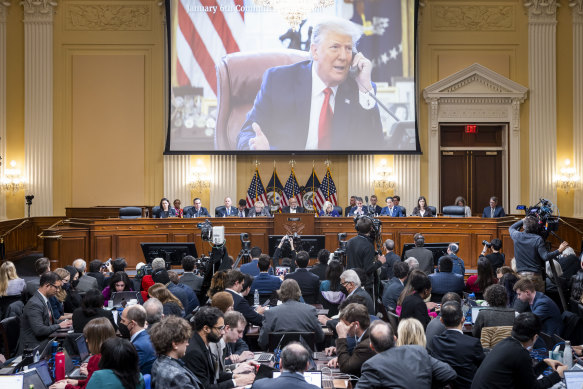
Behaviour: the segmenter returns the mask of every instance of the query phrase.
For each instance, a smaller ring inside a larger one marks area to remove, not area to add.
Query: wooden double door
[[[488,206],[490,196],[498,196],[500,205],[502,204],[503,182],[503,146],[502,137],[504,133],[504,125],[488,125],[478,126],[478,134],[466,134],[462,125],[441,125],[441,173],[440,192],[441,206],[453,205],[457,196],[463,196],[472,210],[472,215],[480,216],[484,208]]]

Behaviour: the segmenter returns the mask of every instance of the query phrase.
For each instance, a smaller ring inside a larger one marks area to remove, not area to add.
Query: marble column
[[[218,206],[224,205],[224,197],[230,196],[234,207],[237,206],[238,198],[236,198],[237,194],[237,157],[234,155],[211,155],[211,185],[209,211],[214,209]]]
[[[24,71],[25,81],[24,94],[25,172],[28,185],[26,192],[35,196],[31,210],[31,216],[52,216],[53,212],[53,63],[53,21],[54,9],[57,5],[56,1],[42,0],[25,0],[20,3],[24,9]]]
[[[373,181],[374,155],[348,155],[348,191],[346,199],[339,199],[340,204],[347,203],[351,195],[363,197],[369,196],[374,192]]]
[[[556,37],[557,9],[558,5],[556,0],[529,0],[524,3],[528,13],[528,57],[530,98],[529,121],[530,130],[529,135],[529,176],[530,180],[529,203],[536,204],[541,196],[556,204],[557,191],[554,179],[556,175],[556,154],[557,142],[556,137],[557,115],[556,104],[557,100],[556,89]]]
[[[10,1],[0,2],[0,157],[3,158],[0,162],[0,177],[4,177],[5,166],[8,162],[6,159],[6,105],[7,101],[6,96],[6,46],[7,42],[6,37],[6,18],[7,10],[10,5]],[[0,219],[6,219],[6,194],[2,191],[0,194]]]
[[[583,112],[580,107],[583,107],[583,0],[572,0],[568,3],[572,10],[573,32],[573,146],[573,162],[577,172],[581,176],[583,176],[583,144]],[[574,209],[573,216],[579,218],[583,217],[583,188],[580,183],[578,188],[574,193]]]
[[[190,190],[188,184],[188,179],[190,171],[190,155],[164,155],[164,196],[168,198],[171,203],[176,199],[180,199],[182,203],[182,207],[192,205],[190,199]]]
[[[395,155],[394,164],[394,169],[396,181],[395,195],[399,195],[401,199],[400,205],[406,208],[407,215],[411,214],[417,202],[417,199],[420,195],[420,155]]]

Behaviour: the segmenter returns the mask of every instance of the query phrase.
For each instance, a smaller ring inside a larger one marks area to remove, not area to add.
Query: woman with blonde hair
[[[0,296],[12,296],[21,295],[26,288],[26,282],[21,278],[19,278],[14,265],[12,261],[5,261],[0,267]]]
[[[183,317],[185,312],[182,304],[178,298],[166,288],[166,286],[160,283],[156,283],[148,289],[148,294],[150,298],[153,297],[158,299],[162,303],[163,307],[163,312],[165,316],[170,315],[178,316]]]
[[[397,332],[397,346],[412,345],[418,345],[426,348],[426,340],[425,331],[423,326],[420,321],[414,318],[409,318],[400,321]]]
[[[81,370],[87,377],[86,379],[80,380],[67,379],[59,381],[52,385],[49,389],[84,389],[89,381],[93,373],[99,369],[98,365],[101,358],[100,350],[103,343],[107,339],[116,337],[114,328],[110,321],[106,318],[101,317],[90,320],[84,328],[83,333],[85,337],[89,351],[91,355],[86,367],[82,366]]]

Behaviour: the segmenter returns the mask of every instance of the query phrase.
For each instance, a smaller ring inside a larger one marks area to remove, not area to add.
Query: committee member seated
[[[387,323],[376,321],[372,327],[370,333],[370,339],[371,347],[377,354],[364,363],[361,370],[361,376],[355,388],[359,389],[378,388],[423,388],[442,387],[456,379],[457,374],[450,366],[430,356],[424,347],[417,345],[406,345],[395,347],[395,337],[390,327]]]
[[[352,195],[349,200],[349,204],[344,210],[344,215],[347,216],[348,216],[352,208],[355,207],[356,203],[356,196]]]
[[[232,206],[232,201],[230,197],[225,197],[224,202],[224,206],[217,207],[215,211],[215,217],[232,217],[237,216],[237,212],[238,212],[236,207]]]
[[[247,217],[248,217],[271,216],[268,206],[267,208],[263,202],[263,201],[260,200],[255,202],[253,208],[251,208],[248,212]]]
[[[329,201],[325,201],[321,211],[320,210],[319,216],[322,217],[339,217],[340,215],[337,210],[334,209],[334,205]]]
[[[245,199],[240,199],[238,202],[237,213],[236,217],[247,217],[249,210],[247,207],[247,204]]]
[[[197,198],[193,199],[193,207],[190,208],[184,215],[185,218],[206,217],[211,217],[211,216],[208,211],[205,207],[202,207],[202,203],[200,198]]]
[[[465,320],[461,306],[458,302],[451,301],[442,305],[440,315],[443,323],[445,327],[445,331],[441,334],[432,338],[427,347],[433,357],[450,365],[457,372],[457,378],[453,386],[456,388],[470,388],[475,372],[485,357],[483,349],[479,339],[469,336],[464,335],[462,331],[463,324]]]
[[[298,205],[298,200],[294,197],[292,197],[289,201],[289,206],[283,207],[282,209],[282,213],[303,213],[305,212],[305,208],[301,206]]]
[[[342,373],[360,376],[362,364],[375,355],[375,353],[370,347],[369,332],[370,318],[366,306],[360,304],[350,303],[340,312],[339,321],[336,327],[336,332],[338,336],[335,349],[336,357],[329,361],[328,366],[335,368],[339,368]],[[351,353],[349,353],[347,340],[348,336],[356,339],[357,343]]]
[[[442,256],[439,260],[439,272],[437,273],[429,274],[429,278],[431,282],[432,293],[440,295],[450,292],[455,292],[462,296],[465,285],[463,276],[452,272],[453,266],[453,260],[448,256]]]
[[[286,279],[282,284],[278,294],[282,304],[265,311],[263,325],[260,332],[258,343],[263,349],[266,349],[269,341],[269,333],[276,332],[310,332],[315,334],[315,341],[318,343],[324,341],[324,334],[317,317],[317,311],[313,306],[299,302],[301,296],[301,292],[298,283],[292,279]]]
[[[310,51],[312,59],[294,64],[268,69],[264,75],[261,88],[238,136],[237,142],[239,150],[340,150],[369,148],[371,144],[379,144],[383,139],[379,108],[368,93],[374,93],[374,86],[371,80],[372,63],[360,53],[353,55],[355,43],[362,33],[351,21],[336,17],[323,18],[314,26]],[[358,71],[354,78],[348,76],[351,65]],[[361,129],[358,136],[354,136],[354,128]]]
[[[464,217],[470,217],[472,216],[472,212],[470,207],[466,205],[468,204],[463,196],[457,196],[454,202],[455,206],[456,205],[464,208]]]
[[[259,270],[259,274],[255,277],[251,285],[250,294],[254,295],[255,290],[258,290],[260,294],[265,295],[271,294],[277,290],[278,290],[281,285],[282,281],[279,277],[269,274],[270,264],[270,260],[269,256],[265,254],[261,254],[257,263],[257,266]]]
[[[424,196],[420,196],[417,201],[417,205],[413,210],[411,216],[427,217],[431,217],[434,216],[430,208],[428,208],[427,200]]]
[[[254,382],[253,389],[271,389],[275,388],[286,389],[290,388],[305,389],[316,389],[320,387],[306,382],[303,373],[309,369],[310,354],[308,350],[298,342],[291,342],[283,348],[280,356],[281,366],[281,375],[276,378],[265,378]]]
[[[528,349],[532,348],[541,330],[540,320],[530,312],[517,315],[512,330],[511,336],[498,343],[488,354],[476,372],[471,388],[475,389],[498,388],[502,389],[525,388],[549,388],[560,381],[567,367],[561,363],[550,359],[546,359],[534,365]],[[551,374],[544,376],[540,374],[549,367],[553,370]]]
[[[293,273],[289,273],[285,275],[285,279],[292,279],[296,281],[300,288],[302,297],[307,304],[317,304],[319,300],[320,278],[306,269],[309,263],[309,254],[305,251],[302,250],[297,253],[296,259],[296,263],[298,267]]]
[[[400,207],[394,205],[393,201],[393,197],[389,196],[385,199],[387,206],[383,207],[381,211],[381,216],[400,217],[404,216],[406,215],[402,215]]]
[[[177,217],[176,210],[175,208],[170,206],[170,201],[166,198],[161,198],[159,206],[159,210],[156,216],[154,217],[161,218]]]
[[[346,216],[352,217],[357,216],[361,216],[367,214],[368,211],[364,205],[363,206],[363,201],[361,197],[356,197],[355,202],[356,200],[356,203],[354,207],[350,210]]]
[[[381,214],[382,210],[382,207],[377,204],[378,200],[377,196],[373,194],[373,195],[370,196],[370,204],[368,207],[368,214],[373,216],[377,216]]]
[[[49,305],[49,298],[55,296],[57,292],[61,289],[62,282],[59,276],[55,273],[50,271],[41,275],[39,282],[39,287],[26,304],[21,318],[19,344],[19,355],[23,352],[25,346],[30,349],[38,346],[42,349],[48,340],[50,335],[57,330],[67,328],[71,326],[71,320],[64,320],[59,322],[53,317],[53,313]]]
[[[483,213],[482,217],[487,218],[495,218],[507,216],[506,215],[503,207],[498,205],[498,199],[496,196],[492,196],[489,200],[489,206],[485,207]]]

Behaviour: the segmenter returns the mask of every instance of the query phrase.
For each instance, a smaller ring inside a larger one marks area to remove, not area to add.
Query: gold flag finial
[[[257,159],[254,161],[255,167],[255,168],[259,168],[257,167],[261,164],[260,163]]]
[[[332,162],[328,159],[327,158],[324,162],[324,164],[327,168],[330,167],[331,163]]]
[[[293,159],[292,158],[289,162],[290,165],[292,169],[295,167],[296,163],[297,162]]]

